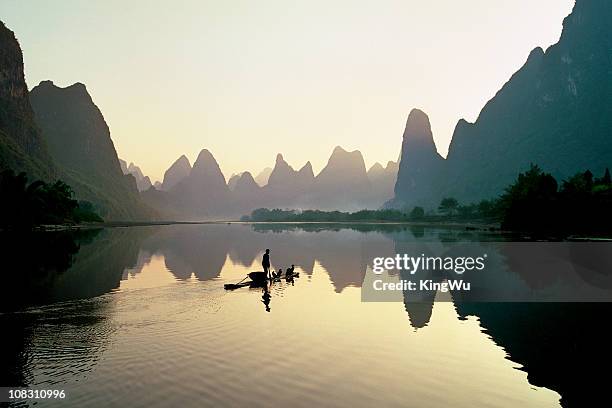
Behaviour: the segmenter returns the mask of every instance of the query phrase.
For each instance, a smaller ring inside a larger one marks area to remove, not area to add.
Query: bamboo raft
[[[269,279],[265,272],[259,271],[254,272],[250,272],[241,282],[235,283],[224,284],[224,289],[229,290],[234,290],[240,288],[249,286],[253,288],[260,287],[264,287],[269,282],[280,282],[283,278],[288,281],[293,279],[299,277],[299,273],[296,272],[288,275],[283,275],[275,276]],[[251,280],[246,281],[247,278]]]

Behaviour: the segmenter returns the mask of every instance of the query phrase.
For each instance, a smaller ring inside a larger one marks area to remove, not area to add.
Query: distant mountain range
[[[446,160],[437,153],[426,114],[416,110],[410,114],[404,135],[398,179],[395,188],[395,199],[388,204],[397,207],[421,205],[431,208],[436,206],[443,197],[454,197],[465,204],[495,197],[533,162],[558,179],[563,179],[587,169],[598,175],[612,165],[612,2],[608,0],[577,0],[572,13],[564,20],[562,34],[558,43],[544,51],[540,48],[534,49],[523,66],[484,107],[475,123],[460,120],[455,129]]]
[[[365,208],[378,208],[392,197],[397,171],[397,163],[389,162],[385,168],[377,162],[368,172],[360,151],[347,152],[340,147],[336,147],[323,170],[315,177],[310,161],[297,171],[285,161],[281,154],[277,155],[275,165],[271,170],[265,169],[259,177],[261,182],[267,177],[267,181],[262,187],[249,171],[232,175],[227,182],[216,160],[208,150],[202,150],[192,168],[186,156],[182,156],[166,171],[162,188],[151,188],[141,193],[148,205],[175,219],[202,219],[220,217],[238,217],[260,207],[306,209],[322,209],[355,210]]]
[[[199,219],[243,215],[258,207],[307,208],[354,210],[366,207],[377,208],[392,196],[398,166],[390,161],[385,169],[378,163],[367,173],[362,155],[359,151],[348,152],[339,147],[335,148],[326,166],[315,178],[310,161],[300,169],[295,171],[278,153],[274,168],[265,168],[256,178],[247,172],[237,174],[227,182],[216,160],[208,150],[202,150],[193,166],[183,154],[165,172],[163,182],[153,186],[150,178],[143,173],[139,167],[118,158],[105,120],[83,84],[78,83],[62,89],[49,81],[43,81],[28,94],[24,79],[21,51],[12,32],[2,26],[3,71],[2,108],[0,115],[0,161],[2,168],[9,167],[19,171],[26,170],[31,178],[53,179],[59,177],[71,185],[79,199],[92,201],[105,219],[130,220],[152,219],[157,213],[166,218],[183,219]]]
[[[306,208],[354,210],[367,207],[374,208],[381,204],[380,200],[393,188],[395,196],[385,205],[398,208],[410,208],[417,205],[434,210],[444,197],[453,197],[465,204],[498,197],[519,173],[534,163],[561,180],[587,168],[598,175],[612,165],[612,18],[612,2],[601,0],[578,0],[573,11],[564,21],[560,41],[545,52],[540,48],[534,49],[523,66],[484,107],[475,123],[459,120],[455,130],[446,160],[437,152],[428,116],[417,108],[411,111],[406,122],[399,165],[390,162],[385,169],[379,163],[366,172],[361,152],[347,152],[339,147],[334,150],[325,168],[315,177],[309,162],[301,170],[295,170],[279,155],[266,183],[259,190],[250,174],[235,175],[230,182],[230,188],[222,194],[234,203],[224,209],[247,212],[252,207]]]
[[[131,174],[135,178],[138,191],[140,192],[145,191],[152,187],[153,185],[150,178],[144,175],[140,168],[130,161],[129,166],[125,160],[119,159],[121,169],[124,175]],[[161,182],[157,182],[157,188],[161,188]]]
[[[134,164],[119,161],[106,122],[84,85],[78,83],[61,89],[49,81],[43,81],[28,94],[23,74],[23,59],[19,45],[12,32],[0,23],[0,169],[10,168],[47,181],[61,178],[73,187],[79,199],[92,201],[107,220],[141,220],[155,218],[186,220],[237,217],[259,207],[291,209],[352,210],[381,207],[410,208],[417,205],[434,210],[443,197],[453,197],[465,204],[496,196],[533,162],[560,180],[587,169],[598,175],[612,164],[612,2],[604,0],[577,0],[573,11],[564,21],[560,41],[545,51],[538,47],[531,52],[525,64],[485,106],[474,124],[460,119],[455,129],[446,159],[438,153],[427,114],[417,109],[410,111],[406,124],[399,163],[376,164],[367,171],[361,152],[335,148],[324,168],[315,176],[310,162],[296,170],[278,153],[274,165],[255,176],[246,171],[226,179],[212,153],[204,148],[193,165],[183,154],[167,169],[162,182],[154,183]]]

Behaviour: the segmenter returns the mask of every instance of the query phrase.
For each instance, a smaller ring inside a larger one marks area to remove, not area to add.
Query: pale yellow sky
[[[167,1],[1,0],[0,17],[16,34],[24,51],[26,79],[30,88],[47,78],[64,87],[78,81],[85,83],[108,123],[120,158],[137,163],[153,180],[160,180],[166,168],[183,153],[193,161],[203,147],[213,152],[225,174],[247,170],[255,174],[267,166],[273,166],[276,153],[281,152],[296,169],[310,159],[317,173],[325,164],[334,146],[361,150],[368,165],[398,158],[404,124],[409,111],[416,106],[429,114],[439,151],[445,156],[455,124],[461,117],[473,122],[482,107],[524,62],[536,45],[545,48],[558,40],[563,19],[571,10],[574,0],[428,0],[351,0]]]

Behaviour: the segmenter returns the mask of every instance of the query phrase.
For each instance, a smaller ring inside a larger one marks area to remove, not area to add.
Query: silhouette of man
[[[269,278],[271,278],[270,273],[270,259],[269,255],[270,253],[270,249],[266,249],[264,256],[263,254],[262,265],[264,271],[268,277]]]

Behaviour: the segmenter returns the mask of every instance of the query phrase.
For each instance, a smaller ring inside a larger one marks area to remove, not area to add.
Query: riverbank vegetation
[[[427,210],[420,206],[402,209],[363,210],[354,212],[308,210],[256,209],[250,215],[241,217],[241,221],[264,222],[404,222],[498,224],[502,229],[520,231],[567,233],[583,232],[588,233],[612,233],[612,180],[608,168],[601,178],[595,178],[590,171],[580,172],[559,184],[553,176],[544,172],[536,165],[532,165],[526,172],[519,174],[515,182],[510,185],[499,198],[491,200],[483,200],[477,203],[462,204],[453,197],[444,197],[437,208]]]
[[[313,210],[293,210],[271,209],[262,208],[254,210],[249,216],[243,216],[240,221],[251,222],[348,222],[439,222],[479,222],[484,224],[494,222],[496,220],[481,217],[480,213],[474,212],[457,214],[442,214],[434,212],[426,213],[422,207],[414,207],[411,211],[392,209],[368,210],[362,210],[355,212],[327,211]]]
[[[103,222],[102,218],[96,213],[93,205],[85,201],[78,201],[73,198],[74,194],[70,186],[60,180],[50,183],[38,180],[29,183],[26,173],[15,174],[12,170],[5,170],[0,173],[0,229],[31,229],[43,225],[72,225],[87,222]]]
[[[559,184],[555,178],[550,174],[543,172],[538,166],[532,165],[528,171],[520,174],[514,184],[507,188],[505,192],[496,203],[496,210],[500,217],[502,228],[511,230],[543,232],[601,233],[608,234],[612,233],[612,182],[609,169],[607,169],[601,178],[595,178],[590,170],[578,173]]]

